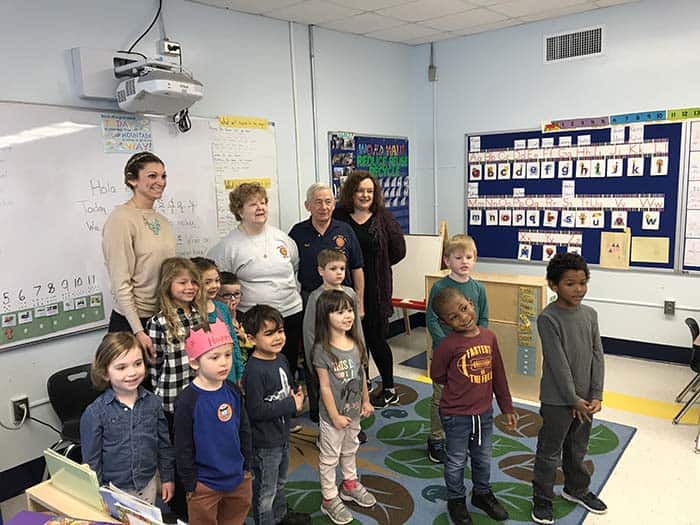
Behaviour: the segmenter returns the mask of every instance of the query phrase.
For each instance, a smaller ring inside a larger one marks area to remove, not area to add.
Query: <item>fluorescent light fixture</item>
[[[74,133],[87,129],[96,127],[95,125],[74,123],[69,121],[28,129],[12,135],[0,136],[0,148],[4,148],[28,142]]]

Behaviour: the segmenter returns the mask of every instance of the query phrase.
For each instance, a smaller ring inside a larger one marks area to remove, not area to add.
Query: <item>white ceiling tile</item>
[[[322,0],[308,0],[303,3],[264,12],[263,14],[270,17],[307,24],[319,24],[352,16],[361,13],[360,10],[343,7],[335,4],[331,4]]]
[[[381,9],[411,2],[415,0],[328,0],[329,2],[346,7],[363,10],[364,11],[375,11]]]
[[[523,23],[519,19],[510,18],[505,20],[488,24],[466,28],[462,30],[458,30],[452,31],[452,33],[461,36],[463,36],[491,31],[492,31],[521,24]]]
[[[405,22],[385,16],[381,16],[373,13],[364,13],[362,14],[322,24],[324,28],[332,29],[337,31],[361,34],[397,26],[405,24]]]
[[[367,33],[366,36],[383,40],[387,40],[397,42],[402,42],[408,40],[440,33],[432,29],[415,24],[405,24],[405,25]]]
[[[458,35],[448,32],[444,32],[431,35],[410,39],[403,42],[410,45],[417,45],[444,40],[456,37]],[[439,76],[439,69],[438,74]]]
[[[459,0],[415,0],[415,1],[390,8],[378,10],[378,14],[389,16],[410,22],[415,22],[447,15],[460,12],[467,11],[470,7],[466,3]]]
[[[551,10],[563,8],[578,4],[584,3],[584,0],[511,0],[489,7],[493,10],[511,17],[521,17]]]
[[[285,7],[300,3],[304,0],[198,0],[197,3],[230,9],[247,13],[259,14],[270,10]]]
[[[595,0],[595,4],[600,7],[608,7],[622,4],[636,2],[640,0]]]
[[[533,22],[547,19],[551,19],[565,16],[588,11],[596,9],[596,6],[592,4],[592,1],[571,6],[560,8],[544,11],[520,17],[520,19],[526,22]]]
[[[441,30],[449,31],[457,29],[461,29],[472,26],[477,26],[492,23],[506,19],[506,16],[484,8],[480,8],[460,13],[453,14],[445,17],[436,18],[424,21],[423,24],[430,27]]]

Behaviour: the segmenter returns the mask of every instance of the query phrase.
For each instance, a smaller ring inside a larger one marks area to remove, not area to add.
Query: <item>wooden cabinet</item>
[[[548,287],[544,277],[540,277],[486,273],[475,273],[471,276],[485,286],[489,305],[489,328],[496,333],[505,367],[512,396],[526,400],[539,401],[539,385],[542,372],[542,351],[536,325],[536,318],[548,302]],[[442,272],[425,275],[426,299],[434,282],[450,272],[444,269]],[[428,331],[428,368],[430,367],[432,343]]]

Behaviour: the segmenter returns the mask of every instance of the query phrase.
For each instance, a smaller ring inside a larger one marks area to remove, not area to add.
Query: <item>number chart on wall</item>
[[[331,172],[331,184],[335,196],[339,194],[340,187],[349,173],[354,169],[368,171],[377,178],[382,188],[385,206],[393,213],[405,233],[409,233],[409,165],[408,139],[401,137],[385,137],[361,135],[350,132],[328,132]]]
[[[613,268],[642,267],[674,269],[675,234],[677,224],[682,123],[635,124],[555,132],[528,131],[472,135],[466,135],[466,221],[468,231],[476,240],[480,257],[548,261],[556,252],[567,251],[581,253],[588,262]]]

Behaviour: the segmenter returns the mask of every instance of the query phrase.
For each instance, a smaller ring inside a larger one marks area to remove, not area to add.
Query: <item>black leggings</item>
[[[302,337],[303,311],[284,317],[284,328],[286,337],[286,341],[282,351],[288,361],[293,378],[296,377],[298,366],[299,353]]]
[[[366,311],[362,324],[366,344],[381,376],[383,388],[394,388],[393,363],[393,358],[391,349],[386,340],[388,333],[388,318],[381,316],[378,312]]]

